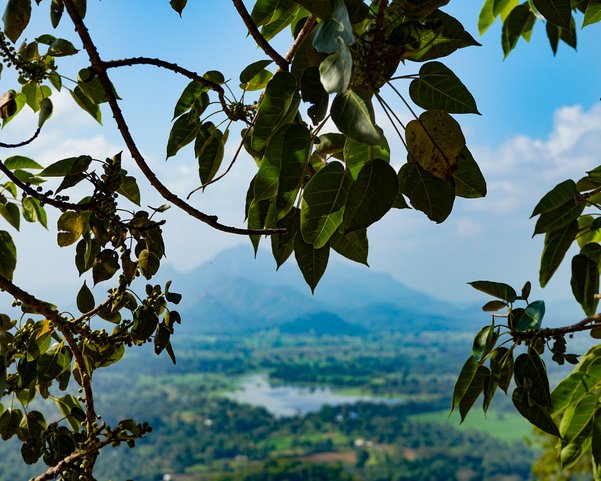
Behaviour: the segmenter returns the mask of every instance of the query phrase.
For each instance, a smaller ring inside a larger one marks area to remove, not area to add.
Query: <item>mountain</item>
[[[313,296],[292,258],[277,271],[270,253],[260,250],[255,260],[250,247],[239,246],[222,252],[212,260],[187,273],[178,273],[168,268],[162,270],[162,277],[174,279],[172,290],[182,293],[184,297],[178,308],[184,319],[180,332],[195,333],[242,333],[286,325],[285,329],[300,329],[304,321],[309,326],[323,319],[338,319],[333,323],[348,332],[348,323],[372,331],[425,330],[470,330],[487,321],[476,311],[466,314],[464,307],[451,304],[405,286],[387,274],[372,271],[368,268],[333,259]]]
[[[346,336],[361,336],[369,333],[368,329],[360,325],[351,323],[344,320],[335,314],[327,312],[315,312],[298,318],[292,321],[281,324],[278,327],[280,333],[293,334],[313,334],[317,336],[345,335]]]

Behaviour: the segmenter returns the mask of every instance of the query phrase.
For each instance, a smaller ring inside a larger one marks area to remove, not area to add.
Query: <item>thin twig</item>
[[[3,148],[9,148],[9,149],[22,147],[27,145],[34,141],[39,135],[41,131],[41,126],[39,126],[36,130],[34,134],[28,139],[19,143],[17,143],[13,144],[0,142],[0,147]]]
[[[217,216],[204,213],[195,208],[172,192],[159,180],[154,172],[147,163],[144,157],[139,150],[133,138],[115,95],[111,82],[103,62],[85,24],[79,15],[72,0],[64,0],[64,5],[71,19],[89,57],[92,67],[96,72],[105,92],[106,99],[122,137],[134,160],[151,185],[167,200],[191,216],[220,231],[243,235],[268,235],[285,233],[286,229],[246,229],[228,226],[218,222]]]
[[[306,19],[305,23],[300,31],[296,37],[292,45],[288,51],[285,56],[285,60],[291,63],[302,42],[307,36],[310,32],[315,24],[317,18],[315,15],[311,15]]]
[[[232,0],[235,7],[248,30],[249,33],[258,45],[278,66],[283,71],[288,71],[289,66],[289,62],[274,49],[263,36],[252,19],[242,0]]]
[[[232,120],[246,120],[245,118],[235,114],[229,107],[225,98],[225,92],[221,85],[209,80],[195,72],[189,70],[174,63],[156,58],[144,57],[133,57],[124,59],[101,62],[102,68],[106,69],[138,65],[150,65],[166,69],[200,83],[211,90],[217,92],[223,112]]]

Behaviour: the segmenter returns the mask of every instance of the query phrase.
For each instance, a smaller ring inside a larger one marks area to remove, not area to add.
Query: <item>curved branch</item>
[[[286,61],[291,63],[302,42],[310,32],[315,24],[317,17],[314,15],[310,15],[305,22],[305,23],[295,39],[294,42],[287,53],[285,57]]]
[[[282,71],[288,71],[289,65],[289,61],[280,55],[268,42],[263,36],[252,19],[242,0],[232,0],[235,7],[248,30],[249,33],[262,50],[275,62]]]
[[[189,70],[174,63],[156,58],[144,57],[133,57],[124,59],[108,61],[101,61],[102,69],[106,69],[138,65],[151,65],[172,71],[202,84],[211,90],[217,92],[221,106],[225,114],[232,120],[242,120],[246,121],[246,119],[236,114],[229,108],[225,99],[225,90],[218,84],[209,80],[195,72]]]
[[[91,65],[96,72],[104,90],[106,98],[120,133],[134,160],[151,185],[167,200],[191,216],[218,230],[229,233],[244,235],[268,235],[285,233],[286,229],[246,229],[229,226],[219,223],[217,216],[204,213],[195,208],[172,192],[159,180],[142,155],[135,142],[115,96],[112,85],[103,62],[85,24],[79,15],[72,0],[64,0],[65,7],[71,19],[89,57]]]
[[[17,143],[13,144],[0,142],[0,147],[3,148],[17,148],[25,146],[29,144],[35,140],[39,135],[41,131],[41,126],[36,129],[36,130],[34,134],[28,139],[19,143]]]

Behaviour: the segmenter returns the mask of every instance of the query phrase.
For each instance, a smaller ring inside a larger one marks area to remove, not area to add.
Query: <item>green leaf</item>
[[[45,122],[50,118],[53,112],[53,104],[50,98],[44,98],[40,104],[40,108],[38,120],[38,127],[42,127]]]
[[[180,149],[187,145],[195,139],[201,127],[200,122],[197,116],[194,116],[190,113],[186,113],[176,119],[171,129],[167,145],[167,152],[166,157],[168,158],[177,154]]]
[[[502,36],[502,45],[505,57],[505,59],[515,47],[519,39],[531,26],[533,15],[527,4],[521,4],[514,8],[503,23]]]
[[[515,323],[514,328],[516,331],[523,332],[533,329],[540,329],[541,324],[545,313],[545,303],[541,300],[530,303],[525,310]]]
[[[419,73],[419,77],[411,82],[409,89],[409,93],[414,103],[426,110],[438,109],[451,113],[472,113],[479,114],[474,98],[469,91],[456,75],[447,67],[443,64],[439,62],[429,62],[422,66]]]
[[[20,211],[17,205],[10,203],[0,204],[0,215],[10,224],[18,231],[20,227]]]
[[[212,122],[204,122],[201,126],[196,137],[194,148],[199,167],[199,177],[203,185],[213,180],[219,169],[223,160],[225,144],[229,135],[229,132],[222,133]]]
[[[187,85],[182,93],[179,98],[174,109],[173,120],[189,110],[197,100],[202,94],[207,92],[207,87],[200,83],[201,82],[193,81]]]
[[[3,128],[13,119],[19,114],[27,102],[26,96],[22,93],[14,94],[14,90],[3,96],[0,100],[0,116],[2,119],[2,126]]]
[[[368,253],[368,246],[367,229],[361,229],[345,234],[344,234],[339,230],[334,233],[330,240],[330,245],[336,252],[345,257],[356,262],[369,266],[367,261]]]
[[[564,27],[569,28],[571,19],[571,4],[570,0],[532,0],[533,3],[537,10],[550,22],[560,27]]]
[[[294,251],[297,263],[305,280],[313,293],[319,281],[323,275],[326,269],[328,261],[330,246],[327,244],[322,247],[317,249],[304,241],[301,235],[297,235],[295,240]]]
[[[275,74],[266,87],[263,99],[259,105],[252,133],[252,139],[251,144],[253,149],[260,152],[265,146],[270,138],[285,121],[292,111],[296,110],[299,100],[299,96],[297,90],[297,82],[294,76],[287,72],[280,72]]]
[[[147,340],[155,331],[158,325],[159,319],[158,317],[152,308],[145,306],[141,306],[134,312],[133,319],[133,324],[131,329],[132,337],[135,341],[142,342]]]
[[[158,272],[160,265],[160,260],[158,256],[154,253],[146,249],[145,249],[138,255],[138,266],[142,275],[147,279],[153,278],[151,277]]]
[[[559,230],[567,226],[581,215],[584,209],[585,205],[584,203],[578,203],[574,200],[570,200],[564,204],[550,211],[542,213],[537,221],[534,231],[534,235],[541,233],[545,233]]]
[[[87,155],[82,155],[82,156],[63,159],[53,163],[44,169],[38,175],[41,177],[64,177],[68,175],[72,175],[79,174],[86,171],[93,159]]]
[[[486,182],[477,163],[474,159],[467,146],[462,149],[457,158],[457,163],[452,173],[455,184],[455,195],[466,198],[478,198],[485,197],[487,193],[487,187]]]
[[[50,45],[48,49],[48,54],[57,57],[68,56],[75,55],[78,51],[73,44],[69,41],[61,38],[56,38]]]
[[[118,256],[116,252],[110,249],[103,249],[96,257],[93,264],[92,271],[94,283],[95,285],[103,281],[110,279],[119,269],[119,265]]]
[[[405,132],[407,148],[410,158],[431,174],[443,180],[449,180],[453,178],[453,172],[457,164],[459,155],[463,152],[466,144],[464,136],[458,123],[446,112],[439,110],[430,110],[421,114],[419,119],[410,121],[406,126]]]
[[[181,17],[183,10],[187,4],[187,0],[170,0],[170,5],[180,16]]]
[[[93,295],[91,291],[87,286],[85,280],[83,284],[79,291],[76,299],[77,305],[78,310],[83,313],[86,313],[94,309],[95,305],[95,300]]]
[[[543,196],[534,209],[530,217],[530,218],[543,213],[549,212],[562,206],[568,202],[574,200],[579,194],[576,184],[573,180],[567,180],[557,185],[553,189]]]
[[[485,383],[490,376],[490,369],[484,366],[478,366],[474,376],[471,381],[464,394],[459,402],[459,409],[461,421],[462,423],[466,416],[478,397],[483,392]]]
[[[349,49],[344,43],[342,39],[338,36],[339,50],[329,55],[319,66],[320,80],[327,93],[343,93],[347,90],[351,77],[351,73],[353,64],[353,60]]]
[[[485,0],[480,12],[478,20],[478,26],[479,34],[483,35],[494,22],[495,18],[494,12],[493,8],[494,0]]]
[[[514,366],[512,351],[504,347],[498,347],[491,355],[490,367],[491,371],[491,376],[494,376],[499,387],[507,394],[513,376]]]
[[[390,149],[385,138],[381,144],[373,145],[358,142],[350,138],[346,137],[343,150],[343,159],[352,177],[356,180],[364,165],[377,159],[381,159],[390,163]]]
[[[572,468],[590,447],[591,443],[592,424],[588,424],[585,428],[580,434],[580,435],[570,442],[562,442],[559,458],[561,469],[567,470]]]
[[[416,20],[415,22],[417,29],[418,35],[411,44],[412,52],[407,58],[414,61],[421,62],[431,60],[449,55],[458,49],[470,46],[476,46],[480,44],[466,31],[461,23],[456,19],[440,10],[437,10],[427,17],[427,24],[425,25]]]
[[[333,0],[333,4],[332,17],[325,21],[321,22],[313,41],[313,45],[316,51],[324,53],[330,53],[337,52],[340,47],[339,39],[346,45],[352,45],[355,41],[349,15],[345,3],[341,0]]]
[[[352,180],[348,172],[340,162],[330,162],[312,177],[304,189],[301,213],[301,231],[304,241],[312,245],[317,249],[324,247],[330,238],[342,223],[344,211]]]
[[[409,162],[401,167],[398,175],[400,192],[408,197],[413,207],[425,213],[434,222],[441,223],[448,217],[452,210],[455,197],[454,187],[451,183],[441,179],[433,175],[422,168],[416,162]]]
[[[76,397],[71,394],[68,394],[60,398],[54,400],[73,430],[78,431],[82,422],[84,422],[86,418],[85,413]]]
[[[593,461],[596,467],[597,472],[601,466],[601,410],[597,409],[593,415],[592,424],[592,451]]]
[[[452,401],[451,412],[457,407],[467,391],[479,367],[479,363],[471,355],[465,363],[455,384]]]
[[[582,27],[583,28],[587,26],[601,21],[601,3],[597,0],[593,0],[588,3],[584,16]],[[597,466],[601,464],[597,461]]]
[[[520,413],[524,417],[534,425],[544,431],[557,437],[560,437],[559,431],[549,413],[548,409],[537,405],[530,400],[527,393],[523,387],[519,387],[514,390],[512,397],[512,400],[517,409]]]
[[[491,296],[496,297],[512,304],[518,297],[516,291],[510,286],[506,284],[497,282],[487,281],[473,281],[468,283],[470,285],[474,288]]]
[[[356,179],[351,185],[344,213],[343,226],[345,233],[363,229],[380,220],[391,208],[398,195],[398,183],[396,171],[383,159],[377,159],[364,165]]]
[[[494,332],[494,326],[485,326],[477,333],[474,339],[472,347],[472,354],[473,358],[477,361],[481,361],[484,356],[490,351],[489,346],[489,338],[492,332]]]
[[[292,208],[292,210],[276,223],[276,227],[286,229],[286,233],[271,236],[271,240],[272,252],[278,269],[289,257],[294,251],[296,238],[300,229],[300,210],[296,208]]]
[[[539,279],[541,287],[545,287],[561,263],[567,251],[578,234],[579,226],[578,221],[574,220],[562,229],[547,233],[545,236],[544,246],[541,258],[541,262],[539,274]]]
[[[42,166],[32,159],[22,156],[12,156],[4,160],[5,167],[11,170],[20,169],[42,169]]]
[[[67,211],[60,216],[57,222],[57,230],[58,228],[57,241],[59,246],[64,247],[72,244],[77,241],[84,231],[86,223],[84,214],[72,211]]]
[[[508,307],[507,303],[500,301],[493,300],[486,303],[482,308],[483,311],[488,312],[494,312],[504,308]]]
[[[585,428],[591,421],[599,405],[598,396],[590,392],[577,402],[570,405],[564,413],[559,426],[560,433],[565,442],[569,442],[578,437]]]
[[[341,94],[337,94],[332,104],[330,111],[333,121],[341,132],[356,141],[371,145],[381,145],[383,141],[381,132],[376,126],[373,119],[373,110],[370,101],[363,98],[357,93],[352,90],[348,90]]]
[[[30,21],[31,13],[31,0],[8,0],[6,6],[3,17],[4,28],[3,30],[5,35],[14,43],[16,42]]]
[[[9,233],[5,231],[0,231],[0,274],[9,280],[12,280],[15,267],[16,269],[17,255],[16,247]]]
[[[140,191],[135,177],[131,176],[123,175],[122,180],[117,192],[122,195],[129,200],[139,206],[140,204]]]
[[[273,62],[272,60],[260,60],[249,65],[240,73],[240,88],[247,91],[263,89],[274,75],[265,68]]]
[[[598,244],[601,240],[601,231],[598,224],[594,224],[595,218],[591,215],[582,215],[578,220],[578,224],[580,235],[577,236],[577,240],[578,244],[581,248],[587,244],[592,243]]]
[[[102,118],[101,111],[99,105],[90,99],[78,84],[71,92],[71,95],[75,101],[81,108],[92,116],[98,123],[102,124]]]
[[[301,86],[301,94],[303,101],[313,104],[308,107],[307,112],[314,125],[317,125],[320,121],[324,119],[328,109],[329,97],[320,79],[320,72],[318,67],[311,66],[306,68],[302,74],[300,82]],[[345,137],[340,134],[328,134],[331,135],[339,135]]]
[[[599,291],[599,271],[598,264],[585,255],[579,254],[572,258],[572,270],[571,285],[574,296],[581,306],[586,315],[590,316],[595,313],[599,300],[594,297]]]

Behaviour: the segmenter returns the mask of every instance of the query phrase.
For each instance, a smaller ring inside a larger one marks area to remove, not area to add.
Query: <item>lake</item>
[[[309,387],[282,385],[273,386],[269,383],[268,376],[263,373],[241,377],[238,389],[227,394],[230,398],[240,402],[263,407],[274,415],[279,417],[299,415],[318,411],[323,405],[333,405],[348,404],[360,401],[364,401],[376,403],[397,403],[402,401],[396,399],[373,396],[357,396],[338,393],[327,387]]]

